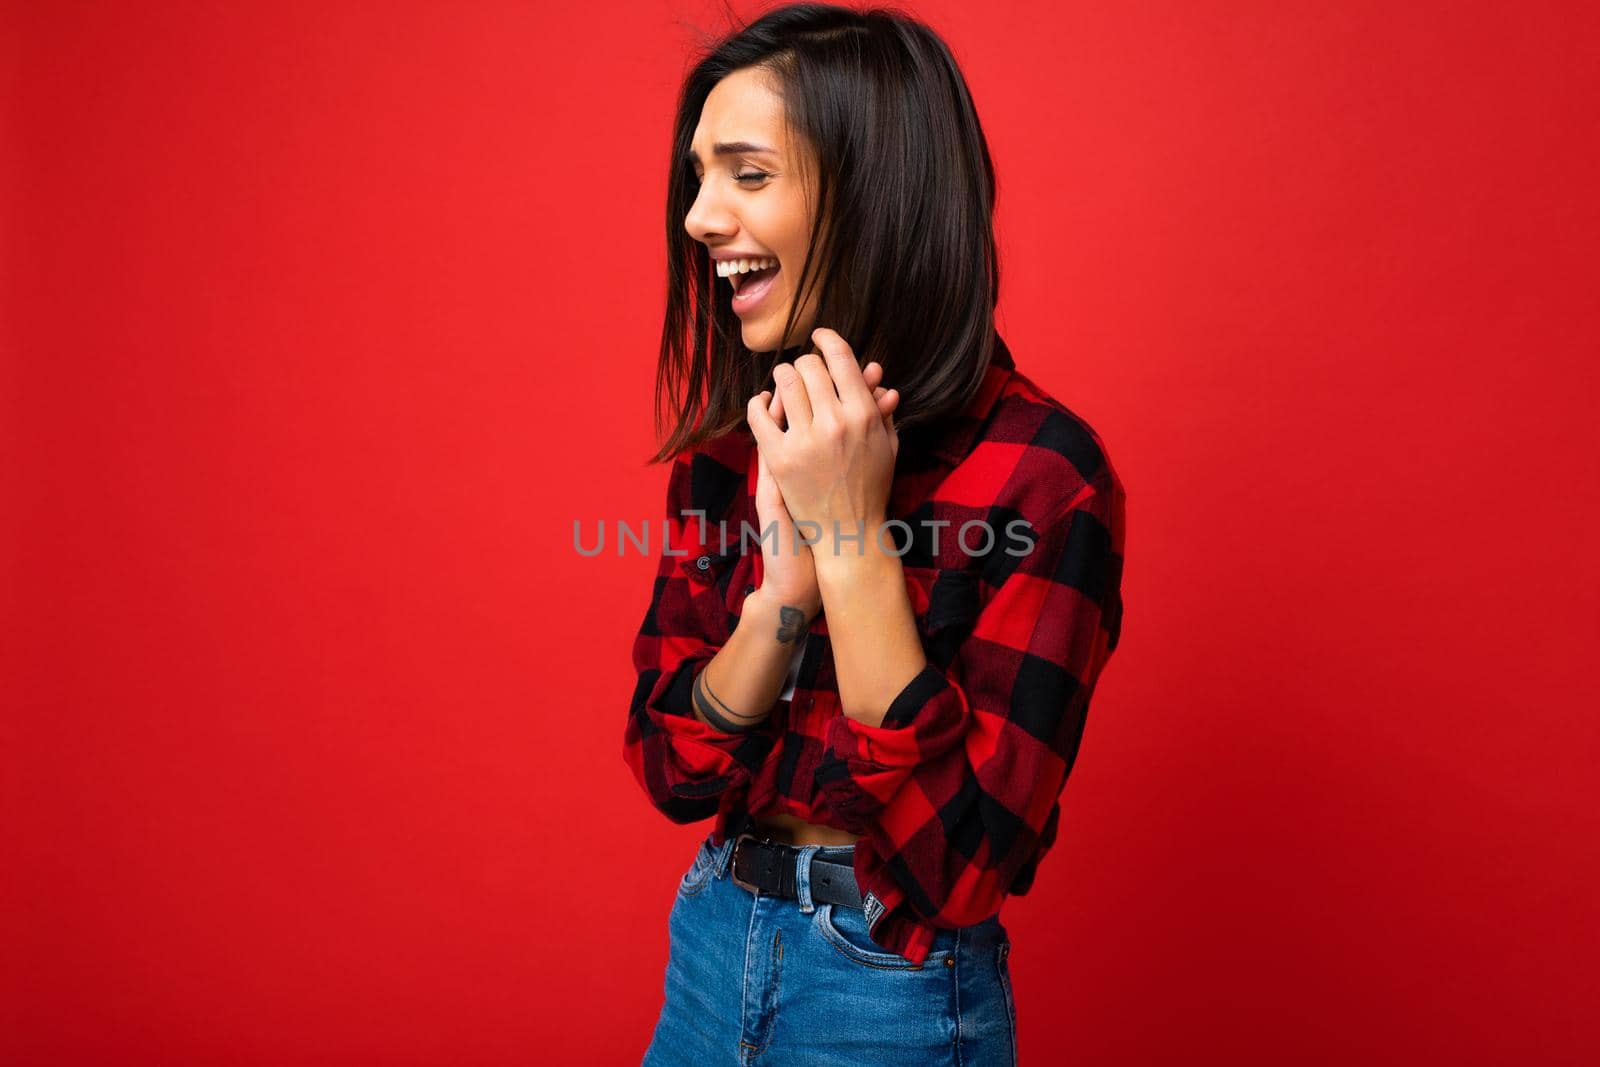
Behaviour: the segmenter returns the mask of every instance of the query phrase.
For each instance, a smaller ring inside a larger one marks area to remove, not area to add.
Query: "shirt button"
[[[704,571],[709,569],[711,565],[711,559],[709,555],[701,555],[696,561],[696,567],[700,570]]]

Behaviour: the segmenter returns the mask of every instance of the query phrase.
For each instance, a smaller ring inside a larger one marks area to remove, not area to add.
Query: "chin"
[[[776,347],[773,341],[772,330],[756,322],[756,324],[741,324],[741,336],[746,348],[753,352],[759,352],[770,351]]]

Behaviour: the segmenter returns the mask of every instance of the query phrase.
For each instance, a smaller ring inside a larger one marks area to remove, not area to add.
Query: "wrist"
[[[765,627],[783,626],[786,630],[795,628],[800,624],[809,625],[821,611],[822,603],[820,595],[807,599],[784,597],[774,593],[764,586],[745,596],[741,618],[759,622]]]
[[[891,551],[895,546],[894,537],[884,530],[886,519],[866,520],[853,531],[841,527],[839,539],[829,538],[813,547],[813,562],[824,599],[829,585],[838,585],[875,575],[887,574],[902,570],[900,556]]]

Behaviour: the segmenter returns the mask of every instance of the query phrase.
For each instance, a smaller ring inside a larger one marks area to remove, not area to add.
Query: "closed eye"
[[[734,180],[742,183],[761,181],[771,176],[770,172],[750,171],[734,175]],[[690,179],[693,187],[698,189],[703,180],[697,176],[691,175]]]

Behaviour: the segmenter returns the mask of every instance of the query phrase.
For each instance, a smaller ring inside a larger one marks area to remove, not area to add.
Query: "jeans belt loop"
[[[810,880],[812,858],[822,846],[815,843],[799,847],[796,860],[796,889],[800,913],[809,915],[815,908],[811,893]]]

